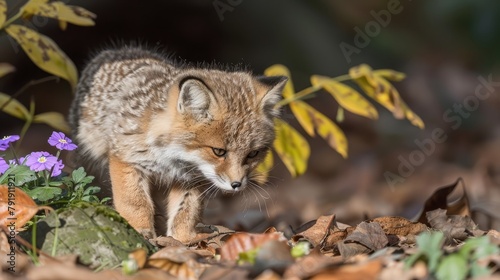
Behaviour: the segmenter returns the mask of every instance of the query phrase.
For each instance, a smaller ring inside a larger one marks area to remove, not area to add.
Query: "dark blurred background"
[[[417,215],[425,200],[437,187],[453,182],[459,177],[464,178],[467,194],[475,212],[475,219],[484,228],[499,228],[498,218],[500,198],[500,133],[498,121],[500,116],[499,84],[492,83],[492,93],[464,117],[460,117],[461,124],[456,127],[443,116],[476,92],[481,76],[486,80],[499,81],[500,37],[500,2],[493,0],[450,0],[434,1],[314,0],[308,1],[286,0],[224,0],[206,1],[192,0],[162,1],[63,1],[86,8],[97,15],[95,27],[83,27],[71,25],[63,32],[55,20],[34,17],[32,27],[53,39],[81,70],[91,55],[111,45],[139,42],[165,50],[176,58],[194,62],[214,62],[248,65],[257,74],[276,62],[289,66],[297,90],[308,87],[310,75],[338,76],[347,73],[350,67],[366,62],[375,69],[390,68],[406,73],[408,78],[395,84],[403,98],[426,123],[425,130],[418,129],[405,120],[395,120],[391,113],[379,106],[380,119],[373,121],[346,112],[344,122],[340,124],[349,141],[349,158],[344,160],[321,139],[309,139],[312,149],[308,173],[296,179],[290,178],[282,164],[277,161],[270,184],[260,194],[251,191],[235,200],[215,200],[208,205],[207,220],[249,230],[257,230],[272,225],[284,228],[290,225],[295,227],[322,214],[336,214],[339,221],[349,223],[382,215],[400,215],[411,218]],[[34,65],[19,47],[3,33],[0,39],[1,60],[15,65],[17,72],[0,79],[0,90],[12,95],[28,82],[49,76]],[[19,99],[27,106],[32,95],[36,99],[36,112],[57,111],[67,113],[72,96],[70,86],[62,80],[36,85],[23,92]],[[388,183],[384,175],[390,172],[397,174],[402,158],[407,159],[412,152],[420,149],[414,142],[430,138],[436,127],[446,132],[447,140],[443,143],[436,143],[435,151],[397,184]],[[33,125],[21,147],[24,152],[48,149],[46,141],[52,129],[44,125]],[[308,102],[334,120],[338,106],[328,93],[320,93]],[[23,122],[1,113],[0,135],[19,134]],[[8,1],[10,16],[27,1]],[[295,121],[285,111],[285,120],[297,125]]]

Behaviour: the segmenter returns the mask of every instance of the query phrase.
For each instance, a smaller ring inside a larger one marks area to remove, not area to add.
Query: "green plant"
[[[444,235],[442,232],[424,232],[417,237],[417,245],[418,251],[414,254],[408,257],[405,262],[405,266],[408,268],[414,265],[417,261],[422,260],[427,264],[429,272],[434,275],[437,279],[464,279],[469,276],[474,277],[478,277],[490,275],[491,271],[487,266],[487,258],[499,254],[500,250],[498,246],[490,241],[488,236],[477,237],[466,240],[464,244],[456,251],[448,254],[443,251]]]
[[[59,158],[62,151],[70,151],[78,148],[70,139],[60,132],[53,132],[52,136],[49,138],[48,143],[58,149],[55,156],[45,151],[33,152],[23,157],[17,157],[15,150],[11,144],[21,138],[17,135],[7,136],[0,140],[0,151],[5,151],[10,148],[13,156],[9,161],[0,156],[0,184],[5,184],[12,183],[27,193],[37,204],[48,205],[55,207],[65,207],[77,202],[83,201],[104,203],[111,198],[99,199],[96,195],[101,189],[96,186],[88,186],[94,180],[94,176],[88,176],[82,167],[72,171],[68,176],[64,176],[62,172],[64,166],[63,162]]]

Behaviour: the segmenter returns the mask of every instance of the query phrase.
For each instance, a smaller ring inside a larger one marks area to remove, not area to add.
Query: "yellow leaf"
[[[276,138],[273,145],[276,152],[287,168],[293,177],[303,174],[307,168],[307,164],[310,154],[310,149],[309,145],[302,135],[299,133],[292,127],[285,122],[278,119],[275,120]]]
[[[270,76],[284,76],[288,77],[288,81],[283,90],[282,94],[284,98],[292,98],[295,94],[293,83],[290,74],[289,70],[283,65],[278,64],[270,67],[265,70],[265,75]],[[293,101],[289,103],[289,105],[292,112],[306,132],[311,136],[315,136],[313,124],[310,119],[308,114],[304,113],[304,110],[298,102]]]
[[[252,176],[252,178],[261,184],[263,184],[267,181],[268,175],[270,171],[274,165],[274,160],[273,155],[271,151],[268,151],[266,156],[262,162],[257,166],[256,170],[256,174]]]
[[[353,67],[349,69],[349,75],[354,79],[365,78],[368,84],[372,86],[372,87],[376,87],[377,83],[374,76],[373,75],[372,69],[369,65],[365,64],[361,64],[361,65]]]
[[[24,17],[35,15],[57,19],[61,22],[68,22],[76,25],[85,26],[92,26],[96,23],[92,20],[97,16],[89,11],[80,7],[73,6],[67,5],[60,1],[50,2],[49,4],[48,0],[31,0],[25,5],[21,8],[23,13]]]
[[[399,94],[387,81],[383,80],[377,81],[379,84],[375,87],[371,86],[365,78],[359,78],[354,81],[363,89],[363,91],[369,96],[393,113],[394,117],[400,119],[404,117],[404,115],[401,109],[398,105],[400,104],[400,99]]]
[[[401,107],[402,107],[405,114],[405,116],[412,124],[413,125],[418,127],[421,129],[422,129],[426,126],[425,125],[421,118],[410,109],[405,102],[401,100]]]
[[[59,26],[61,30],[66,30],[67,26],[67,22],[65,21],[59,21]]]
[[[307,103],[300,101],[293,101],[293,102],[289,104],[293,114],[307,133],[312,137],[315,137],[314,123],[312,118],[308,111]]]
[[[55,129],[65,133],[70,133],[71,130],[63,115],[57,112],[45,112],[34,116],[34,118],[33,122],[36,123],[43,123],[48,125]]]
[[[3,93],[0,93],[0,108],[3,108],[3,111],[8,114],[22,120],[26,120],[31,118],[31,116],[27,108],[17,100],[15,99],[11,99],[11,96],[8,95]],[[3,106],[7,103],[5,107]]]
[[[392,81],[400,81],[404,79],[405,79],[406,75],[404,73],[396,71],[389,69],[380,69],[378,70],[374,70],[373,72],[374,74],[385,78]]]
[[[10,64],[6,63],[0,63],[0,77],[2,77],[10,73],[15,71],[15,67]]]
[[[420,117],[413,112],[404,102],[396,89],[387,79],[394,80],[400,80],[404,78],[404,74],[396,71],[384,69],[372,71],[372,70],[367,64],[362,64],[362,65],[354,67],[349,70],[349,74],[354,80],[363,90],[367,95],[375,100],[387,109],[393,113],[394,117],[399,119],[406,118],[414,125],[420,128],[424,128],[424,124]]]
[[[268,151],[265,158],[264,159],[257,167],[257,171],[263,173],[268,173],[272,168],[274,164],[274,162],[273,155],[271,151]]]
[[[69,81],[73,88],[75,87],[78,79],[77,71],[75,65],[57,45],[56,43],[49,38],[26,27],[19,25],[10,25],[4,30],[13,38],[18,42],[29,57],[38,67],[47,72],[60,77]]]
[[[371,103],[358,92],[352,88],[339,82],[327,77],[317,75],[313,75],[311,78],[311,84],[314,86],[321,86],[334,97],[341,107],[353,113],[366,117],[373,119],[378,119],[378,114],[375,108]]]
[[[269,67],[263,73],[267,76],[284,76],[288,77],[288,81],[285,86],[283,90],[282,95],[284,98],[291,98],[295,93],[289,70],[286,66],[280,64],[276,64]]]
[[[331,120],[327,117],[306,103],[302,102],[302,108],[304,108],[312,121],[317,134],[327,141],[330,146],[345,158],[347,158],[348,150],[348,146],[346,137],[342,130]]]
[[[6,20],[7,4],[5,0],[0,0],[0,26],[1,28],[4,24]]]

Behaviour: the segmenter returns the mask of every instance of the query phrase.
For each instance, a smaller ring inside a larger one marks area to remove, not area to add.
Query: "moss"
[[[46,253],[53,252],[53,246],[56,246],[56,256],[60,256],[70,254],[77,254],[82,263],[88,265],[92,268],[103,267],[112,267],[120,264],[122,260],[127,259],[129,253],[139,247],[146,249],[149,254],[153,253],[156,249],[136,231],[113,209],[104,205],[84,202],[80,202],[68,208],[60,209],[44,218],[36,223],[37,229],[36,246]],[[24,239],[31,240],[31,230],[23,234]],[[56,231],[57,224],[59,226]],[[55,241],[57,235],[57,241]]]

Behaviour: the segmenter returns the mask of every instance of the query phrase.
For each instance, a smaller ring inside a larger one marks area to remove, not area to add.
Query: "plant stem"
[[[276,106],[277,108],[285,106],[292,102],[303,98],[308,95],[313,93],[323,88],[323,86],[321,85],[315,85],[317,86],[313,86],[306,88],[295,94],[292,97],[284,99],[277,103]],[[340,82],[350,80],[353,78],[348,74],[346,74],[337,77],[331,78],[328,79],[330,80]]]
[[[30,104],[30,113],[29,111],[30,116],[26,121],[22,128],[20,135],[20,139],[16,144],[16,149],[19,149],[21,143],[24,139],[24,137],[27,132],[27,131],[31,125],[34,118],[35,110],[35,104],[32,97]]]
[[[12,100],[19,96],[27,89],[32,86],[46,82],[54,80],[59,80],[59,77],[55,76],[49,76],[37,80],[33,80],[27,83],[20,89],[11,96],[9,100],[2,104],[0,108],[0,111],[4,111],[3,110],[11,101]]]
[[[19,157],[18,157],[16,152],[15,151],[14,147],[11,142],[10,144],[9,142],[10,150],[12,153],[12,155],[14,159],[17,163],[19,165],[21,165],[21,162],[19,161]]]
[[[33,259],[36,265],[38,263],[37,248],[36,236],[37,234],[37,216],[35,215],[33,220],[34,220],[33,224],[32,235],[32,247]]]
[[[7,20],[0,28],[1,29],[3,29],[18,19],[22,16],[24,12],[23,9],[20,9],[19,12]]]
[[[308,95],[313,93],[321,89],[323,87],[319,86],[312,86],[302,90],[296,94],[295,93],[292,97],[285,99],[282,100],[276,104],[276,107],[281,107],[287,105],[292,102],[303,98]]]

